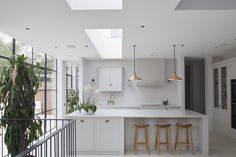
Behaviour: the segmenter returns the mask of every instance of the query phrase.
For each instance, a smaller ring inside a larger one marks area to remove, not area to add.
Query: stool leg
[[[135,131],[134,142],[134,154],[136,154],[136,149],[137,139],[137,135],[138,131],[137,127],[135,127]]]
[[[169,145],[168,142],[169,144],[168,140],[169,142],[168,133],[168,128],[165,128],[166,139],[167,149],[168,151],[169,149]]]
[[[180,126],[180,134],[179,147],[180,154],[181,154],[181,150],[182,142],[182,128]]]
[[[188,128],[186,128],[186,142],[187,150],[189,150],[189,141]]]
[[[155,146],[155,150],[157,150],[157,146],[158,138],[158,126],[156,129],[156,135]]]
[[[178,140],[179,136],[178,138],[179,132],[178,134],[179,130],[178,126],[176,126],[176,136],[174,148],[176,151],[177,143],[178,145]]]
[[[171,152],[171,154],[173,154],[172,145],[171,132],[171,128],[169,126],[168,130],[169,138],[168,144],[170,148]]]
[[[192,125],[190,128],[190,144],[192,148],[192,154],[196,153],[194,152],[194,148],[192,136]]]
[[[158,135],[157,146],[157,151],[159,155],[160,152],[160,127],[157,128]]]
[[[146,126],[145,131],[145,137],[146,149],[150,155],[149,143],[149,139],[148,128]]]

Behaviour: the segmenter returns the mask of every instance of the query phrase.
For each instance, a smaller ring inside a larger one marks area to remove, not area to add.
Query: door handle
[[[83,119],[79,121],[82,123],[85,121]]]

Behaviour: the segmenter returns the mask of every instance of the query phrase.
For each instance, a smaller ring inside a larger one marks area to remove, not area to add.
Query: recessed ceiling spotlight
[[[141,28],[144,28],[146,26],[142,25],[141,24]]]
[[[88,48],[88,45],[85,45],[85,48]]]
[[[59,47],[55,45],[54,48],[58,48]]]
[[[30,28],[28,27],[24,28],[27,30],[30,30]]]
[[[76,45],[66,45],[67,48],[76,48]]]

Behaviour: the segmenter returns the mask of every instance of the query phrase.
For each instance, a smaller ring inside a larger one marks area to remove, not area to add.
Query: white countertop
[[[103,109],[140,109],[138,108],[143,109],[141,108],[150,109],[170,109],[172,108],[179,109],[182,107],[178,105],[170,105],[154,104],[141,104],[139,105],[97,105],[98,108]]]
[[[208,116],[199,113],[187,110],[183,111],[176,109],[169,110],[159,109],[147,110],[149,109],[144,110],[128,109],[112,109],[114,110],[108,109],[99,109],[92,115],[83,115],[78,112],[80,111],[76,111],[70,114],[66,115],[67,118],[89,117],[114,117],[133,118],[203,118]]]

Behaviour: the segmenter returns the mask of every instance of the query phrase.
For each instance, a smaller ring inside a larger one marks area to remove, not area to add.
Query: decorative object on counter
[[[96,105],[86,104],[81,104],[80,109],[81,107],[81,114],[86,115],[90,115],[95,113],[97,109],[97,106]]]
[[[164,100],[166,101],[163,101],[163,105],[168,105],[168,100]]]
[[[182,78],[176,74],[176,64],[175,53],[175,49],[176,45],[173,45],[174,51],[174,71],[170,78],[169,77],[168,81],[173,81],[182,80]]]
[[[96,112],[97,108],[96,104],[95,106],[97,100],[97,96],[100,91],[101,90],[95,90],[94,86],[90,85],[86,86],[85,86],[83,90],[83,103],[81,103],[80,108],[81,114],[90,115],[90,114],[94,114]]]
[[[115,96],[114,95],[110,95],[110,98],[107,103],[109,104],[107,105],[114,105],[115,101],[114,103]]]
[[[80,103],[79,95],[78,91],[72,89],[70,90],[69,91],[68,97],[67,101],[66,106],[67,107],[66,112],[68,114],[80,109],[79,101]]]
[[[25,150],[31,143],[39,138],[42,134],[42,122],[39,118],[35,116],[35,96],[37,93],[37,91],[41,85],[40,76],[39,72],[36,69],[35,71],[33,66],[29,66],[26,62],[27,58],[24,55],[12,56],[9,61],[10,62],[9,66],[4,67],[2,72],[0,75],[0,120],[0,126],[6,129],[5,135],[2,135],[6,146],[8,150],[9,156],[15,156]],[[40,67],[38,63],[36,64],[35,69]]]
[[[136,74],[135,63],[135,49],[136,45],[133,45],[134,51],[134,63],[133,61],[134,65],[134,72],[132,76],[130,76],[129,81],[132,81],[141,80],[143,79]]]

